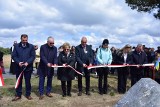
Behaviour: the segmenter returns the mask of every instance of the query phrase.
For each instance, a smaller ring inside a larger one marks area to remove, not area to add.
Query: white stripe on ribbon
[[[154,66],[154,63],[149,63],[150,64],[137,65],[139,64],[135,65],[137,64],[133,65],[103,65],[89,66],[86,68],[90,69],[95,68],[108,67],[114,68],[121,67],[125,67],[129,66],[127,67],[132,66],[145,66],[143,67],[148,66]]]
[[[4,86],[4,82],[2,72],[1,66],[0,68],[0,86]]]
[[[0,76],[0,86],[3,86],[2,81]]]
[[[25,67],[20,74],[16,81],[15,88],[16,89],[17,89],[20,83],[21,80],[21,76],[22,77],[24,72],[26,68],[27,67]]]
[[[22,71],[19,76],[17,80],[15,85],[15,89],[17,89],[19,85],[21,80],[20,80],[22,76],[24,71]]]

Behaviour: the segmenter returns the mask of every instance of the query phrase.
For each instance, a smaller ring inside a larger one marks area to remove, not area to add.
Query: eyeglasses
[[[81,42],[84,43],[88,43],[86,42]]]
[[[64,51],[69,51],[69,49],[64,49]]]
[[[55,43],[50,43],[50,45],[53,45]]]

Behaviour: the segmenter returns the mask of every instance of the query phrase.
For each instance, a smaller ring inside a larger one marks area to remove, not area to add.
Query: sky
[[[47,37],[51,36],[54,37],[55,42],[55,46],[59,47],[61,45],[66,42],[68,42],[72,45],[76,46],[80,44],[81,39],[83,36],[87,37],[88,44],[93,46],[93,50],[97,47],[102,44],[103,39],[108,39],[110,44],[108,45],[111,47],[113,46],[117,48],[122,48],[125,44],[129,44],[135,46],[140,43],[149,47],[155,47],[160,46],[160,29],[159,31],[160,24],[160,20],[155,19],[152,14],[140,12],[131,9],[125,2],[125,0],[0,0],[0,47],[11,47],[14,41],[20,42],[20,34],[27,34],[29,37],[29,43],[40,46],[47,42]]]

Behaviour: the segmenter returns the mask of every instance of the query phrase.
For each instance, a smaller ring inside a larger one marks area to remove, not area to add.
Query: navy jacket
[[[27,62],[29,64],[26,69],[26,71],[33,71],[33,62],[35,58],[35,50],[33,45],[28,43],[27,42],[26,47],[22,47],[22,43],[20,42],[21,43],[16,44],[12,53],[12,59],[15,61],[16,65],[15,70],[17,71],[21,71],[22,70],[20,66],[19,67],[19,62],[25,62],[23,63]]]
[[[140,65],[148,63],[147,58],[147,56],[145,52],[138,53],[136,50],[132,52],[131,59],[131,64],[136,64]],[[143,72],[144,68],[145,67],[140,66],[139,68],[135,67],[131,67],[131,74],[138,74],[136,73],[141,74]]]
[[[45,44],[41,46],[40,51],[40,58],[39,71],[40,75],[42,72],[44,76],[45,75],[49,72],[51,71],[54,72],[54,68],[51,67],[51,68],[47,66],[48,63],[57,64],[57,48],[55,46],[51,47],[48,46],[48,44]]]
[[[140,65],[148,63],[147,57],[146,53],[142,51],[141,53],[138,53],[136,50],[132,52],[131,59],[131,63],[134,64],[139,64]]]
[[[58,68],[57,75],[58,79],[64,81],[69,81],[74,79],[75,75],[74,71],[72,69],[68,67],[61,67],[63,68]],[[72,66],[73,68],[75,64],[75,55],[72,53],[71,53],[67,56],[64,52],[63,50],[59,55],[58,58],[58,65],[62,65],[65,64]]]
[[[86,49],[87,53],[85,53],[83,48],[81,44],[77,46],[76,46],[75,50],[76,49],[75,51],[77,64],[77,68],[80,72],[84,72],[83,71],[82,67],[83,69],[83,64],[88,64],[86,65],[93,64],[93,52],[91,46],[87,45],[86,44]]]

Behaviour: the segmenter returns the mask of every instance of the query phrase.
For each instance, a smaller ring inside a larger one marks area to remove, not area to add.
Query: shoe
[[[62,94],[63,97],[66,97],[66,94]]]
[[[12,101],[16,101],[21,99],[22,98],[18,96],[14,96],[16,97],[12,99]]]
[[[71,93],[67,93],[67,96],[71,97],[72,96]]]
[[[52,93],[47,93],[45,94],[49,97],[54,97],[50,94]]]
[[[39,100],[42,100],[44,97],[44,95],[40,95],[39,98]]]
[[[104,89],[103,94],[107,94],[107,91],[105,90]]]
[[[26,98],[29,100],[31,100],[34,99],[30,96],[26,96]]]
[[[103,95],[103,92],[101,91],[98,93],[101,95]]]
[[[87,90],[86,95],[90,95],[92,94],[88,91]]]
[[[78,93],[78,96],[82,96],[82,92],[80,90]]]

